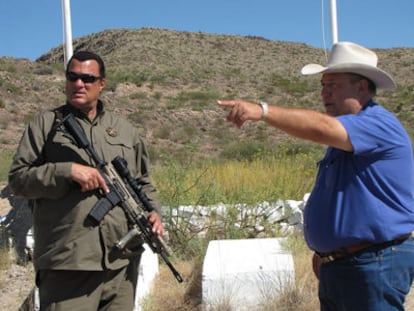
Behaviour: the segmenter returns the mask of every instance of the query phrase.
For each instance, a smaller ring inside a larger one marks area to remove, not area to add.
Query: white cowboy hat
[[[375,84],[377,88],[390,89],[394,89],[396,85],[392,77],[387,73],[377,67],[377,55],[372,51],[366,48],[351,42],[339,42],[334,44],[328,58],[328,62],[326,67],[316,64],[309,64],[303,67],[301,71],[302,75],[309,75],[321,73],[355,73],[370,79]]]

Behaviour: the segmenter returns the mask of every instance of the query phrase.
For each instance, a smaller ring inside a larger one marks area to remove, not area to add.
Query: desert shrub
[[[9,171],[12,160],[14,153],[13,151],[4,149],[2,150],[0,150],[0,181],[7,181],[8,177],[8,171]]]

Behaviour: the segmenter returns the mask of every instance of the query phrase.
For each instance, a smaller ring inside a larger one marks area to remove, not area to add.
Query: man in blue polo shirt
[[[263,121],[294,136],[327,145],[325,157],[319,162],[319,169],[314,188],[305,208],[304,223],[304,234],[309,247],[314,251],[313,268],[319,279],[319,297],[322,310],[362,310],[366,311],[389,310],[404,310],[404,302],[412,283],[414,275],[414,241],[411,234],[414,229],[414,176],[413,151],[409,136],[396,117],[373,100],[377,89],[395,89],[395,83],[390,75],[377,67],[377,54],[352,42],[339,42],[333,45],[326,67],[312,63],[302,68],[302,75],[321,74],[321,96],[327,114],[305,109],[294,109],[263,103],[258,104],[241,100],[217,101],[220,106],[232,108],[226,119],[241,127],[245,121]]]

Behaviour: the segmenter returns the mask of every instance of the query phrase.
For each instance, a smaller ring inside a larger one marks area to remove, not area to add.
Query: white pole
[[[71,20],[70,5],[70,0],[62,0],[62,13],[63,17],[64,39],[65,46],[64,55],[64,64],[66,68],[67,63],[72,56],[73,55],[72,38]]]
[[[336,0],[330,0],[330,7],[331,25],[331,32],[332,44],[334,44],[338,42],[338,38],[337,19],[337,15]]]

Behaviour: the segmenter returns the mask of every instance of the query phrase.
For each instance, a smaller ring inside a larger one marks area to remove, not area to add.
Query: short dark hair
[[[101,78],[105,78],[105,67],[104,62],[100,56],[95,53],[88,51],[78,51],[73,54],[68,63],[66,67],[66,73],[68,73],[68,69],[73,59],[75,59],[79,61],[93,60],[97,61],[99,66],[100,76]]]

